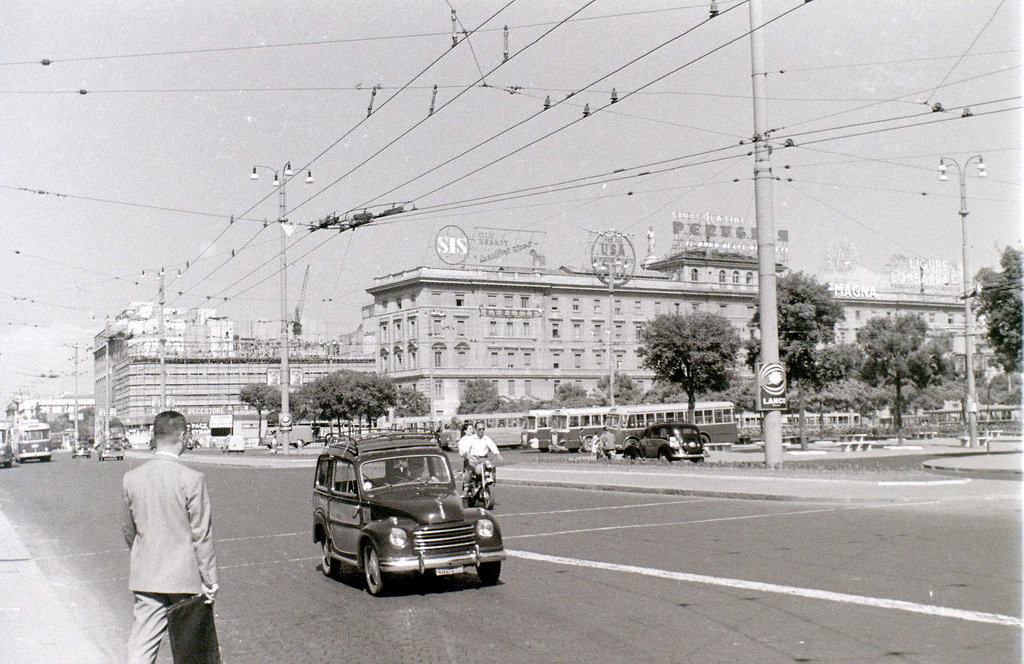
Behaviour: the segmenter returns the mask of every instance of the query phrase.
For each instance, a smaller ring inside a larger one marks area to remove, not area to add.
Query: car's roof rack
[[[348,452],[354,456],[358,456],[362,452],[411,448],[439,445],[429,432],[420,432],[418,433],[373,433],[358,437],[341,434],[341,440],[328,446],[332,450],[343,453]]]

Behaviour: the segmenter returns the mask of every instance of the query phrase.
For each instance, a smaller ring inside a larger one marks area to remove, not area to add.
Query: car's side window
[[[334,474],[334,491],[340,494],[353,496],[357,494],[357,488],[354,469],[351,463],[347,461],[341,460],[336,463]]]
[[[331,483],[332,470],[334,463],[333,459],[326,458],[320,460],[317,468],[316,481],[317,488],[328,490],[330,489]]]

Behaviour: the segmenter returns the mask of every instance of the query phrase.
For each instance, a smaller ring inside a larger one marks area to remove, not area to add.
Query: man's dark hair
[[[185,416],[176,411],[163,411],[154,417],[153,432],[153,441],[155,446],[157,441],[170,438],[179,435],[187,430],[187,424]]]

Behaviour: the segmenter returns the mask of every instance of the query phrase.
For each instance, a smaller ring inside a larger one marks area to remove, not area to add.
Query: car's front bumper
[[[21,459],[46,458],[53,456],[50,450],[33,450],[31,451],[19,451],[16,458]]]
[[[475,566],[482,563],[497,562],[506,559],[506,554],[503,549],[481,551],[478,546],[474,551],[447,556],[435,557],[425,557],[421,555],[397,557],[392,557],[380,560],[380,567],[383,572],[396,573],[417,572],[422,573],[427,570],[452,568],[466,566]]]

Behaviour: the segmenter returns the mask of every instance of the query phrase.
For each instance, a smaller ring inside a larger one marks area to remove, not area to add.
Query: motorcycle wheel
[[[501,566],[501,561],[482,563],[477,566],[477,572],[481,585],[490,586],[497,584],[500,576]]]
[[[486,487],[481,490],[481,498],[480,503],[484,508],[489,510],[493,509],[495,503],[493,494],[490,488]]]

